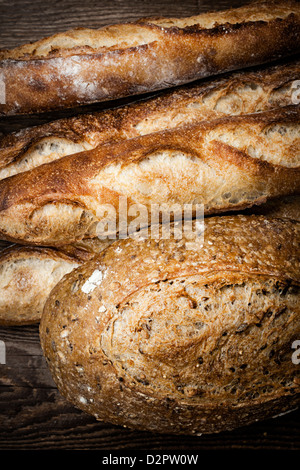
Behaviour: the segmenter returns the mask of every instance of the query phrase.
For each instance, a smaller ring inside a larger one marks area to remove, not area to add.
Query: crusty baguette
[[[63,247],[58,250],[53,248],[14,245],[6,248],[0,252],[0,325],[7,325],[12,326],[39,323],[44,305],[47,298],[53,287],[61,280],[63,276],[71,271],[87,260],[92,259],[96,253],[99,253],[112,242],[101,240],[97,239],[80,243],[79,245]]]
[[[195,244],[191,250],[189,239],[147,240],[118,240],[94,259],[64,277],[52,291],[46,302],[40,325],[41,345],[54,380],[61,394],[77,407],[101,420],[132,428],[164,433],[188,434],[217,432],[231,429],[293,409],[300,404],[299,366],[292,361],[292,342],[299,338],[300,291],[299,262],[300,224],[294,221],[258,216],[209,217],[205,225],[204,245]]]
[[[175,203],[182,208],[184,204],[203,204],[206,214],[250,207],[272,197],[296,193],[300,190],[299,167],[299,128],[300,106],[291,106],[264,113],[222,118],[212,121],[147,135],[68,156],[0,181],[0,235],[2,239],[23,243],[54,246],[73,243],[85,238],[93,238],[98,235],[98,223],[107,217],[104,210],[109,205],[118,217],[120,197],[127,198],[128,206],[141,203],[146,210],[142,215],[142,224],[153,223],[149,219],[153,207],[165,204],[164,208],[171,208]],[[134,224],[138,215],[128,211],[128,222]]]
[[[264,63],[300,52],[300,7],[298,1],[276,1],[252,3],[242,7],[221,12],[206,13],[188,18],[147,18],[139,21],[114,25],[96,30],[80,28],[46,38],[36,42],[0,52],[0,72],[6,90],[5,104],[0,104],[0,113],[7,115],[30,113],[69,107],[143,93],[189,82],[201,78],[236,69]]]
[[[186,85],[170,91],[166,91],[155,97],[126,106],[90,114],[63,119],[15,132],[0,139],[0,179],[19,173],[70,154],[91,149],[109,142],[123,140],[172,128],[195,121],[209,120],[223,116],[253,113],[293,104],[296,84],[300,79],[300,59],[283,64],[236,72],[195,84]]]

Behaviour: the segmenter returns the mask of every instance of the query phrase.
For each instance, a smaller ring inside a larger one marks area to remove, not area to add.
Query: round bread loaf
[[[235,216],[206,218],[203,246],[200,238],[151,238],[118,240],[99,255],[68,274],[56,285],[46,303],[40,326],[41,344],[55,382],[62,395],[79,408],[101,420],[132,428],[164,433],[188,434],[217,432],[231,429],[293,409],[299,405],[300,368],[295,359],[295,341],[300,339],[299,266],[299,223],[291,220],[261,216]]]

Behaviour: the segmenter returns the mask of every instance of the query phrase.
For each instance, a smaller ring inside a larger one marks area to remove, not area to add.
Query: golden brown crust
[[[184,237],[180,240],[171,239],[119,240],[92,261],[75,270],[54,288],[46,303],[40,326],[41,344],[53,377],[61,393],[77,407],[101,420],[134,428],[166,433],[209,433],[230,429],[292,409],[299,404],[299,368],[291,361],[291,344],[299,334],[299,223],[284,219],[268,218],[264,216],[209,217],[205,223],[204,245],[193,245]]]
[[[254,113],[289,105],[293,103],[294,84],[300,79],[300,60],[294,60],[284,64],[231,73],[224,76],[198,83],[184,86],[162,93],[158,96],[129,105],[96,113],[58,120],[11,134],[0,139],[0,179],[22,172],[69,154],[94,148],[105,143],[128,139],[194,122],[213,119],[226,115],[234,115]]]
[[[0,106],[0,112],[5,115],[39,112],[64,107],[69,107],[143,93],[185,83],[219,73],[269,62],[285,56],[296,54],[300,47],[299,25],[300,21],[299,6],[298,2],[286,1],[261,2],[233,10],[184,19],[175,19],[143,20],[139,22],[116,25],[96,31],[80,29],[56,35],[29,45],[22,46],[11,51],[2,51],[0,56],[1,64],[0,69],[6,90],[6,103]]]
[[[0,181],[0,231],[2,239],[24,243],[47,245],[71,244],[84,238],[94,238],[97,234],[97,224],[103,217],[103,205],[110,204],[118,216],[120,197],[127,198],[128,204],[143,204],[148,210],[147,219],[153,204],[166,203],[169,208],[174,204],[203,204],[206,214],[246,208],[272,197],[291,194],[299,192],[299,106],[292,106],[273,111],[243,116],[229,117],[152,134],[68,156],[24,173]],[[128,216],[128,222],[133,222],[136,216]]]

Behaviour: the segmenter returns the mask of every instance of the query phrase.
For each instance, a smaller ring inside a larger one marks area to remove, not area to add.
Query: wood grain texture
[[[214,435],[187,437],[164,436],[142,432],[136,432],[99,422],[68,404],[59,394],[52,380],[41,351],[37,324],[36,326],[0,328],[0,341],[5,342],[6,354],[6,364],[0,364],[0,450],[49,450],[47,449],[131,451],[144,450],[191,452],[200,454],[204,450],[242,449],[263,450],[281,449],[286,450],[300,450],[300,410],[295,412],[231,432]],[[213,9],[238,6],[248,2],[235,0],[219,0],[214,2],[195,0],[151,0],[136,0],[129,2],[122,0],[87,0],[83,2],[79,0],[0,0],[1,27],[0,32],[0,47],[11,48],[29,41],[33,41],[54,33],[78,26],[97,27],[117,22],[136,19],[145,16],[187,16]],[[80,111],[77,109],[59,113],[51,113],[41,116],[0,119],[0,133],[6,133],[68,115],[75,115]],[[81,108],[80,112],[111,107],[131,100],[127,100]]]

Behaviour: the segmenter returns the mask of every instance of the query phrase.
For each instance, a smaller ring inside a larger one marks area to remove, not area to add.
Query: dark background
[[[200,453],[204,450],[244,449],[283,450],[300,450],[299,411],[233,431],[215,435],[195,436],[172,436],[133,431],[103,423],[96,422],[94,418],[79,411],[65,401],[59,394],[52,380],[41,351],[38,332],[38,325],[23,327],[0,328],[0,340],[4,341],[6,346],[6,365],[0,365],[0,450],[47,450],[51,449],[121,451],[137,450]],[[221,0],[213,2],[197,0],[136,0],[132,1],[112,0],[108,1],[82,0],[38,0],[34,1],[20,0],[0,1],[0,48],[11,48],[68,29],[80,26],[96,28],[109,24],[136,19],[145,16],[191,16],[205,11],[241,5],[248,2],[233,0]],[[37,116],[1,118],[0,123],[0,135],[18,129],[79,112],[85,112],[87,108]],[[93,105],[87,109],[99,109],[121,103]]]

